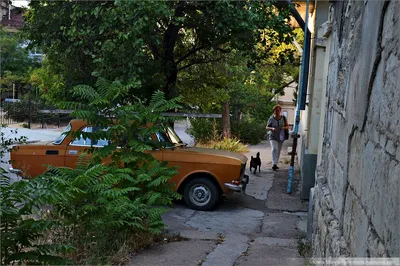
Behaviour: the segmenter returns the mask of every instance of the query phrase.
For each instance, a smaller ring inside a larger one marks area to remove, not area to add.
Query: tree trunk
[[[230,118],[229,103],[229,101],[226,101],[223,106],[222,120],[223,126],[223,137],[226,138],[230,138],[231,136]]]
[[[177,74],[178,76],[177,65],[172,61],[168,62],[167,61],[166,74],[165,72],[166,79],[166,83],[164,89],[165,94],[167,99],[171,99],[176,97],[178,96],[178,92],[176,88]]]
[[[176,89],[176,84],[178,71],[177,68],[177,63],[175,62],[175,58],[174,49],[179,36],[178,34],[181,27],[177,22],[172,21],[169,25],[164,35],[163,46],[164,53],[163,55],[165,74],[165,80],[164,93],[166,94],[167,100],[178,96],[178,93]],[[177,5],[175,9],[174,17],[182,17],[184,14],[185,1],[180,1]]]

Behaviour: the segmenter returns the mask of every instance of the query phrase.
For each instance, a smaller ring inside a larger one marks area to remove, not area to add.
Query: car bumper
[[[249,181],[249,177],[248,175],[244,175],[241,179],[239,184],[236,184],[235,181],[232,181],[232,183],[225,183],[225,187],[229,189],[238,192],[247,190],[246,189],[247,185]]]

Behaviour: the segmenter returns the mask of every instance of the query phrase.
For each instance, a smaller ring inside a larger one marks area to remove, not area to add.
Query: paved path
[[[295,183],[293,189],[294,193],[287,195],[286,191],[288,163],[289,158],[282,150],[281,169],[276,172],[271,170],[271,153],[269,142],[265,141],[258,145],[250,146],[250,153],[246,154],[248,158],[260,151],[262,162],[261,173],[254,174],[246,170],[251,179],[245,193],[237,193],[230,196],[226,196],[224,201],[216,210],[209,212],[195,211],[187,208],[184,204],[179,202],[164,215],[163,219],[167,227],[167,232],[171,234],[178,234],[187,238],[187,241],[165,244],[141,252],[133,256],[129,265],[249,265],[303,265],[304,259],[298,255],[298,239],[306,235],[307,203],[302,201],[299,196],[297,183]],[[298,183],[299,179],[297,174],[294,180]],[[283,198],[286,205],[280,204]]]

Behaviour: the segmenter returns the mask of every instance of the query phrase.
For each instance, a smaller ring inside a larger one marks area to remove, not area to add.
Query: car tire
[[[212,210],[216,206],[219,201],[220,197],[220,193],[219,189],[215,183],[211,179],[203,177],[195,178],[187,183],[184,188],[184,200],[187,206],[192,209],[196,210],[207,211]]]

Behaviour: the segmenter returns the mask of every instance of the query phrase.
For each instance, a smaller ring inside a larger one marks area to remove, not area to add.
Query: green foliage
[[[31,71],[29,78],[29,81],[31,85],[39,90],[41,98],[43,98],[49,104],[55,104],[62,100],[67,100],[70,96],[66,88],[66,84],[65,77],[61,74],[57,72],[61,72],[62,67],[55,64],[50,64],[48,59],[46,57],[42,63],[42,66]]]
[[[0,83],[0,97],[5,98],[6,96],[2,93],[8,91],[10,92],[14,89],[20,91],[27,91],[26,88],[29,82],[29,74],[32,69],[39,67],[40,63],[34,60],[30,59],[28,55],[28,50],[24,46],[24,41],[18,34],[8,35],[3,31],[0,30],[0,76],[1,76]]]
[[[265,128],[266,124],[266,121],[258,120],[254,119],[251,114],[245,114],[240,122],[236,118],[232,119],[232,125],[231,123],[232,132],[231,132],[234,138],[238,139],[242,142],[250,144],[257,144],[263,140],[267,132]],[[194,118],[190,120],[191,126],[187,129],[187,133],[192,136],[197,144],[209,146],[211,142],[219,142],[222,138],[222,128],[220,119],[198,118]]]
[[[111,140],[108,145],[100,149],[89,148],[81,157],[75,169],[50,167],[48,172],[28,182],[22,181],[11,183],[9,178],[3,173],[0,179],[2,187],[1,199],[2,263],[64,264],[68,263],[63,256],[78,264],[107,264],[122,247],[131,243],[134,236],[159,234],[164,226],[161,215],[172,201],[181,197],[173,188],[173,184],[168,183],[171,177],[177,173],[177,169],[167,167],[167,163],[158,161],[148,152],[156,144],[145,141],[155,133],[166,130],[164,124],[171,120],[160,115],[161,112],[180,107],[177,103],[179,99],[166,100],[163,92],[156,92],[149,101],[148,106],[138,99],[133,102],[126,102],[126,95],[132,86],[138,86],[138,83],[123,84],[117,81],[113,82],[99,79],[95,88],[84,85],[75,87],[73,93],[81,102],[65,102],[61,104],[64,108],[73,108],[75,117],[87,120],[89,124],[107,128],[109,130],[83,134],[84,138],[89,137],[94,140],[103,139]],[[49,214],[43,213],[43,206],[52,205]],[[5,146],[11,145],[13,141],[2,140]],[[2,155],[8,150],[4,148]],[[71,132],[76,135],[81,133]]]
[[[100,2],[64,1],[52,1],[48,2],[32,1],[26,19],[25,31],[28,39],[45,48],[45,52],[50,62],[61,66],[58,73],[64,75],[68,89],[77,84],[94,84],[96,75],[112,80],[118,79],[126,83],[133,78],[140,81],[142,86],[133,88],[136,95],[147,96],[159,89],[164,89],[168,99],[179,94],[179,88],[175,87],[178,73],[187,70],[196,65],[219,61],[235,49],[254,58],[263,58],[277,45],[283,42],[290,43],[292,39],[291,29],[287,22],[289,18],[289,7],[274,7],[271,1],[140,1],[118,0]],[[264,47],[263,52],[255,53],[254,46],[261,42]],[[285,52],[285,58],[293,52]]]
[[[23,40],[17,34],[9,35],[5,31],[0,31],[0,44],[1,42],[0,51],[0,63],[1,67],[0,72],[1,77],[3,78],[5,73],[8,72],[18,76],[22,76],[28,72],[29,68],[35,66],[39,65],[34,61],[28,57],[28,50],[22,47]]]
[[[212,141],[208,143],[198,144],[195,146],[199,147],[203,147],[215,149],[220,150],[225,150],[229,151],[236,152],[244,153],[249,151],[247,147],[239,140],[235,138],[224,138],[224,139],[217,141]]]
[[[232,122],[232,134],[238,138],[245,143],[248,143],[254,145],[260,143],[264,138],[264,137],[267,133],[266,126],[266,122],[258,120],[252,119],[250,115],[244,115],[242,120],[240,122],[235,120],[233,124]]]
[[[31,264],[52,264],[63,265],[69,262],[62,257],[67,253],[73,251],[72,247],[58,243],[51,243],[42,241],[47,233],[59,225],[57,221],[40,218],[40,204],[54,202],[60,192],[52,187],[48,187],[44,188],[41,184],[42,180],[35,180],[31,182],[20,181],[12,182],[6,171],[0,167],[0,184],[1,188],[0,211],[0,224],[1,236],[0,240],[1,260],[1,265],[8,265],[16,263]],[[11,150],[10,145],[24,141],[25,137],[17,138],[10,138],[5,135],[5,130],[1,130],[0,135],[1,139],[0,150],[1,157]],[[9,131],[14,135],[15,131]]]
[[[2,187],[1,196],[1,211],[0,215],[1,241],[1,261],[3,265],[9,265],[17,262],[22,263],[38,265],[38,264],[63,265],[69,262],[63,258],[64,254],[74,251],[73,247],[59,243],[48,243],[41,241],[50,230],[54,230],[59,225],[58,221],[46,219],[37,218],[37,214],[41,212],[39,204],[43,204],[47,200],[53,198],[57,191],[38,185],[43,182],[39,181],[26,182],[22,181],[11,183],[10,179],[5,171],[1,168],[0,182]]]
[[[188,128],[186,133],[193,137],[196,143],[206,143],[211,141],[212,140],[219,140],[221,137],[221,127],[220,122],[215,119],[201,118],[192,118],[194,119],[190,119],[190,124],[192,125]]]
[[[229,100],[232,117],[232,123],[234,124],[239,113],[245,114],[257,121],[264,123],[272,113],[273,99],[277,95],[282,95],[285,87],[289,80],[295,79],[298,72],[296,64],[291,65],[279,66],[271,59],[271,63],[260,63],[255,65],[254,68],[249,68],[246,63],[249,58],[239,53],[234,53],[218,62],[195,66],[186,72],[180,74],[178,84],[184,98],[185,103],[189,106],[197,106],[200,112],[211,113],[222,113],[222,104]],[[199,129],[205,132],[207,127]],[[209,131],[209,136],[213,131]]]
[[[10,119],[16,122],[27,122],[30,115],[31,122],[34,123],[44,122],[48,124],[56,124],[60,121],[57,114],[44,114],[39,112],[40,110],[47,109],[54,109],[54,106],[45,105],[40,101],[36,101],[32,100],[30,106],[27,99],[23,99],[18,102],[8,103],[4,103],[3,106],[4,116],[6,119]]]
[[[64,192],[65,197],[54,203],[54,209],[53,213],[62,218],[65,229],[58,234],[58,238],[66,237],[69,244],[77,247],[77,255],[73,258],[76,263],[86,263],[90,264],[107,263],[109,257],[116,253],[130,236],[139,232],[159,233],[164,226],[161,219],[161,214],[166,210],[165,205],[171,204],[174,199],[182,197],[173,190],[173,185],[168,182],[171,177],[177,173],[177,168],[167,168],[167,163],[158,161],[147,151],[156,145],[147,141],[154,133],[166,130],[164,124],[171,120],[160,115],[161,112],[180,107],[177,103],[179,99],[166,100],[162,92],[154,93],[147,106],[139,99],[133,102],[126,102],[126,96],[132,86],[140,86],[135,82],[125,85],[118,81],[110,82],[104,79],[99,79],[95,87],[84,85],[75,87],[73,93],[81,102],[65,102],[60,105],[64,108],[74,109],[74,117],[87,120],[89,124],[109,129],[83,134],[83,138],[89,138],[93,140],[104,139],[110,140],[108,145],[102,148],[94,149],[89,148],[82,156],[75,169],[59,168],[50,167],[49,172],[46,177],[55,186]],[[86,154],[92,155],[88,160]],[[70,132],[76,135],[82,133]]]

